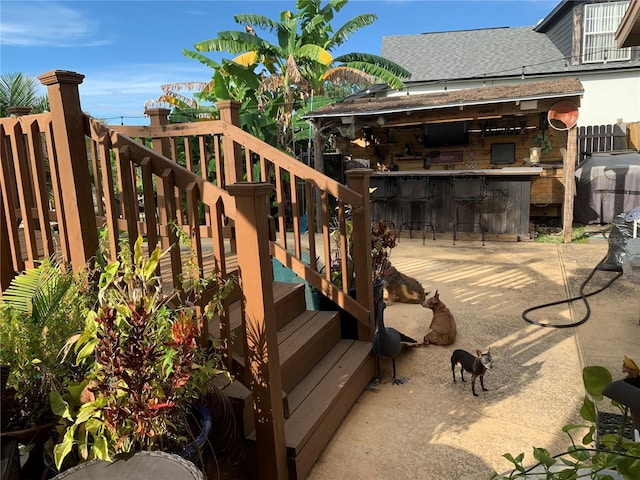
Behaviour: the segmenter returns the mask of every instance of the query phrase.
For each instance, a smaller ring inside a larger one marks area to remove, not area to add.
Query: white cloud
[[[0,43],[4,46],[14,46],[31,47],[35,46],[58,47],[98,46],[110,44],[110,40],[97,37],[100,26],[99,22],[89,19],[79,10],[74,9],[52,2],[13,2],[5,2],[0,20]]]
[[[166,63],[152,64],[147,64],[108,65],[110,67],[81,72],[85,75],[84,81],[79,87],[82,109],[92,116],[102,119],[108,119],[108,123],[119,122],[119,117],[124,117],[123,122],[128,125],[137,124],[148,125],[148,120],[144,119],[143,112],[145,102],[156,99],[162,94],[161,85],[171,83],[194,81],[210,81],[212,72],[208,68],[195,64]]]

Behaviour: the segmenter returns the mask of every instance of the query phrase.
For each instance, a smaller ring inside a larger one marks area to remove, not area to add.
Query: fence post
[[[353,246],[353,258],[355,278],[356,300],[370,311],[368,326],[358,322],[358,339],[366,341],[372,339],[375,328],[374,322],[375,316],[373,298],[371,245],[371,227],[369,193],[369,177],[373,174],[373,169],[361,168],[347,170],[348,185],[363,196],[363,206],[352,206]]]
[[[572,239],[572,230],[575,188],[575,167],[577,159],[577,127],[573,127],[568,130],[566,158],[563,166],[564,180],[563,223],[563,243],[571,243]]]
[[[245,320],[245,365],[250,386],[254,396],[254,410],[258,459],[260,479],[284,479],[288,478],[286,444],[284,430],[284,409],[282,401],[282,387],[273,291],[273,274],[270,252],[268,220],[269,207],[268,200],[274,186],[267,183],[236,183],[227,187],[228,192],[236,199],[236,210],[235,225],[237,233],[237,254],[240,286],[243,293]]]
[[[53,136],[56,148],[55,160],[57,164],[62,205],[57,205],[59,218],[64,221],[59,222],[62,234],[66,235],[72,267],[75,272],[84,268],[88,260],[96,254],[98,246],[98,239],[91,188],[92,184],[85,140],[84,115],[81,109],[78,86],[85,76],[71,71],[54,70],[37,77],[47,88],[52,121]],[[50,161],[54,159],[50,151]]]
[[[237,182],[243,181],[242,153],[241,146],[235,142],[230,135],[224,135],[223,138],[225,181],[225,185],[231,185]],[[231,100],[222,100],[215,103],[220,113],[220,120],[224,121],[238,127],[240,126],[239,111],[241,105],[239,102]]]

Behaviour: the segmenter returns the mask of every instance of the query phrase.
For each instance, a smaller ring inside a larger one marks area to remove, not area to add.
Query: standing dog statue
[[[455,349],[451,357],[451,368],[453,376],[453,382],[456,383],[455,368],[457,364],[461,364],[460,372],[462,381],[464,382],[464,370],[472,374],[472,392],[474,396],[479,396],[475,390],[475,381],[478,376],[480,379],[480,384],[483,391],[488,391],[484,386],[483,380],[484,374],[488,369],[492,369],[492,356],[491,358],[490,347],[487,352],[483,353],[479,350],[477,350],[477,355],[475,356],[465,350]]]
[[[394,267],[390,266],[385,273],[384,279],[385,301],[389,306],[394,302],[414,303],[416,304],[425,302],[426,294],[424,288],[417,280],[407,275],[400,272]]]
[[[440,301],[438,291],[436,291],[433,297],[428,298],[421,306],[433,310],[433,318],[430,325],[428,333],[424,336],[423,345],[433,344],[438,345],[450,345],[454,343],[457,332],[456,323],[453,315],[443,302]]]

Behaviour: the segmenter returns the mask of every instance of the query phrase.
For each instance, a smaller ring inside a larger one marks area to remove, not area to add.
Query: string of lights
[[[520,73],[521,79],[525,79],[528,73],[534,75],[542,73],[531,69],[545,65],[563,62],[565,70],[568,70],[570,66],[580,67],[580,64],[573,65],[573,60],[582,58],[583,54],[576,54],[567,56],[559,57],[535,63],[520,65],[505,69],[497,70],[467,77],[466,80],[482,79],[484,84],[488,78],[503,74],[507,74],[512,73],[514,76]],[[148,118],[148,114],[139,116],[119,116],[104,118],[104,120],[121,120],[121,124],[124,125],[124,119],[135,119]],[[434,79],[425,81],[419,83],[426,84],[434,84],[443,83],[445,91],[447,87],[447,82],[453,79]],[[591,51],[592,55],[603,54],[605,59],[602,63],[607,63],[607,52],[612,48],[603,48]],[[280,101],[270,104],[273,106],[282,107],[295,105],[295,102],[287,102]],[[247,106],[245,111],[252,113],[260,113],[260,108],[253,106]],[[628,47],[631,53],[640,50],[640,47]],[[329,97],[333,101],[337,101],[342,98],[337,97]]]

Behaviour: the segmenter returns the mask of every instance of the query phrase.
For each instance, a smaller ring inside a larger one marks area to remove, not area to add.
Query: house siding
[[[552,42],[565,57],[570,58],[569,64],[579,64],[580,58],[575,56],[576,53],[573,48],[574,38],[573,39],[574,23],[574,9],[572,9],[554,23],[545,33]]]

